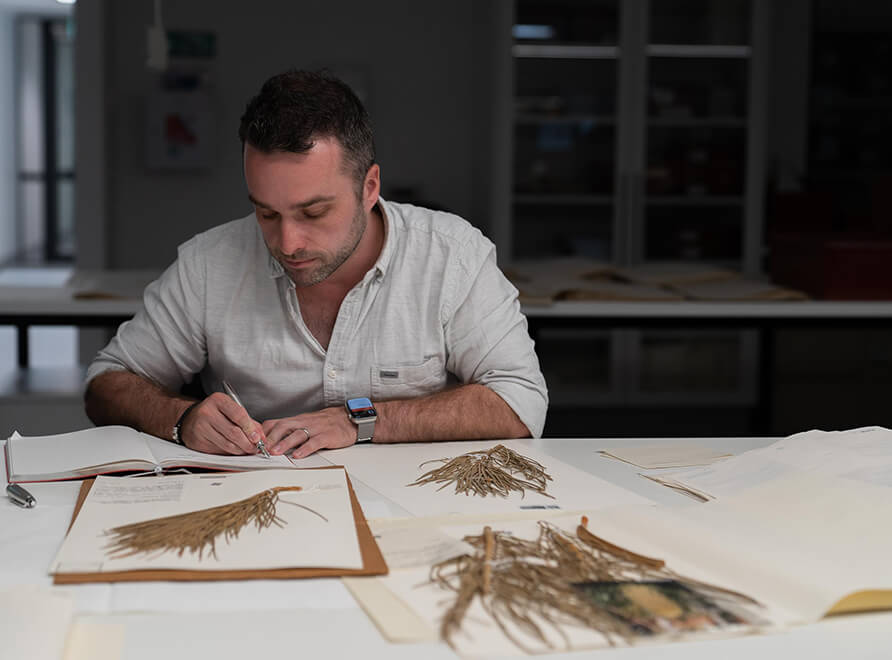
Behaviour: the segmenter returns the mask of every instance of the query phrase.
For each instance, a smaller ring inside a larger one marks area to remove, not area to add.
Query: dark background
[[[59,149],[73,139],[72,162],[53,168],[52,175],[72,189],[57,195],[55,216],[32,220],[4,206],[19,233],[0,233],[0,264],[71,261],[86,268],[163,268],[174,258],[177,245],[199,231],[250,212],[242,181],[237,125],[245,103],[267,77],[288,67],[330,68],[357,88],[373,118],[385,199],[419,202],[457,212],[497,242],[501,262],[538,252],[614,258],[582,211],[564,223],[564,242],[554,242],[550,201],[518,207],[511,196],[525,191],[524,140],[579,141],[588,159],[564,176],[585,175],[597,194],[612,195],[614,163],[628,156],[617,151],[609,128],[583,138],[514,127],[518,93],[534,75],[512,60],[512,26],[518,13],[547,25],[557,15],[582,17],[567,29],[584,30],[616,19],[616,3],[487,1],[411,2],[407,0],[225,3],[197,0],[162,3],[164,28],[193,35],[171,60],[178,82],[147,66],[146,30],[155,20],[152,1],[78,0],[72,19],[63,19],[73,57],[72,124],[57,136]],[[769,277],[827,300],[883,300],[892,297],[892,148],[891,4],[882,0],[761,2],[768,16],[763,34],[751,34],[750,16],[759,1],[651,0],[651,22],[662,26],[661,42],[683,34],[702,13],[717,12],[732,35],[742,19],[747,43],[757,40],[768,63],[759,107],[748,106],[748,97],[725,102],[731,114],[761,113],[761,157],[752,169],[728,177],[727,194],[745,194],[747,177],[756,177],[760,245],[748,274]],[[655,332],[628,325],[615,329],[576,329],[540,334],[540,357],[553,392],[548,435],[730,435],[892,423],[886,400],[892,375],[889,327],[816,323],[812,326],[782,329],[770,337],[771,363],[762,362],[765,337],[732,329],[712,334],[690,329]],[[149,127],[161,93],[175,89],[200,91],[204,153],[193,165],[157,163]],[[654,256],[709,261],[713,245],[719,260],[741,262],[740,221],[725,223],[719,209],[698,212],[706,229],[671,229],[690,210],[669,208],[654,240]],[[677,96],[692,109],[724,80],[750,74],[725,58],[703,58],[682,75]],[[653,107],[617,108],[617,88],[595,86],[595,112],[654,113]],[[759,369],[770,369],[770,419],[759,427],[752,418],[760,398]],[[746,154],[727,144],[723,162],[708,163],[705,169],[739,168]],[[649,147],[689,154],[686,139],[662,146],[655,135]],[[23,243],[27,222],[36,223],[37,243]],[[509,236],[523,222],[523,241]],[[603,375],[621,373],[620,384]],[[12,25],[2,33],[16,39]]]

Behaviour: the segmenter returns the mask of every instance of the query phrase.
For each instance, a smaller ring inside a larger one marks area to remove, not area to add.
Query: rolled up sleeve
[[[446,311],[445,326],[448,353],[447,369],[465,383],[482,384],[495,392],[512,408],[534,437],[540,437],[543,431],[548,403],[547,389],[528,329],[526,318],[521,312],[516,289],[499,270],[495,261],[495,249],[490,246],[479,259],[465,259],[459,266],[452,289],[454,305]]]
[[[176,391],[204,367],[207,359],[206,337],[204,329],[205,299],[205,270],[195,238],[179,247],[178,259],[160,277],[145,289],[142,308],[133,319],[121,325],[112,341],[99,352],[87,371],[86,384],[101,373],[114,370],[128,370],[171,391]]]

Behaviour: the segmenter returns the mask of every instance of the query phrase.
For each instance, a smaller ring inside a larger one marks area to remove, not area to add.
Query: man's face
[[[268,249],[298,287],[308,287],[322,282],[338,269],[353,253],[364,233],[369,212],[377,199],[377,185],[364,184],[362,198],[357,193],[354,179],[343,170],[341,145],[334,139],[319,139],[309,152],[302,154],[286,152],[263,153],[246,143],[244,151],[244,170],[249,196]]]

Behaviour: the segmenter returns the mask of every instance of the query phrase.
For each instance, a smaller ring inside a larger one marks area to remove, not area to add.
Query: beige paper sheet
[[[138,479],[98,477],[50,569],[54,573],[110,572],[155,569],[200,570],[244,570],[304,567],[361,568],[362,562],[344,469],[300,470],[289,469],[225,474],[169,476]],[[171,550],[155,555],[112,558],[104,551],[108,541],[105,531],[119,525],[204,509],[247,498],[272,486],[300,486],[302,491],[280,493],[277,514],[285,523],[280,527],[273,525],[259,533],[253,525],[246,527],[237,538],[228,542],[218,539],[215,558],[185,552],[181,557]],[[289,502],[311,508],[326,519]]]
[[[731,454],[700,446],[689,444],[673,444],[669,446],[664,445],[655,445],[628,447],[616,447],[599,450],[598,453],[608,458],[613,458],[646,469],[696,466],[697,465],[707,465],[727,457]]]
[[[638,503],[647,505],[650,501],[625,489],[587,473],[530,447],[522,441],[486,441],[427,443],[396,445],[357,446],[325,452],[325,459],[346,467],[350,474],[416,516],[486,516],[500,518],[507,514],[526,513],[538,515],[557,510],[570,511]],[[443,464],[439,462],[423,463],[488,448],[501,443],[542,464],[553,479],[546,488],[551,498],[533,491],[511,493],[508,497],[456,494],[454,485],[427,484],[420,486],[408,486],[427,471]]]
[[[75,620],[70,629],[68,640],[65,649],[64,660],[120,660],[125,645],[126,628],[125,624],[103,623]]]

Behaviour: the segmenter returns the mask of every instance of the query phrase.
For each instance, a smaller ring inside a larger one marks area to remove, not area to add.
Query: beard
[[[360,202],[352,219],[349,232],[343,243],[332,253],[301,251],[286,255],[277,251],[274,256],[297,287],[310,287],[323,281],[331,275],[353,254],[363,235],[367,224],[367,219]],[[295,271],[287,265],[286,260],[301,261],[315,259],[319,262],[315,269],[304,268]]]

